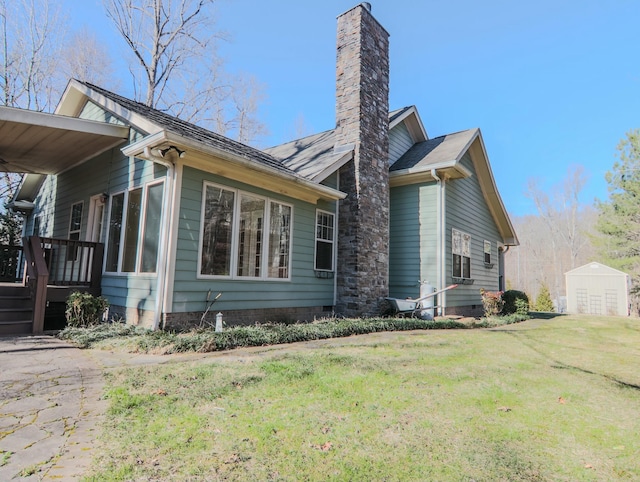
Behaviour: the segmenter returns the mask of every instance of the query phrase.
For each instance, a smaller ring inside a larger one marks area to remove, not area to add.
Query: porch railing
[[[67,239],[42,237],[40,240],[49,273],[49,285],[60,286],[84,286],[99,289],[101,280],[104,245],[100,243]]]
[[[44,322],[44,317],[47,301],[64,301],[70,290],[76,289],[96,295],[100,295],[100,290],[104,249],[104,244],[83,241],[33,236],[23,239],[24,269],[24,283],[30,287],[31,297],[33,304],[33,333],[42,333]]]

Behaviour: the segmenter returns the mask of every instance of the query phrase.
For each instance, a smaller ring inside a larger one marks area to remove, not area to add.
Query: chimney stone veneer
[[[337,312],[349,316],[371,316],[379,313],[379,301],[388,295],[389,249],[389,177],[388,160],[389,142],[388,138],[389,124],[389,35],[371,14],[370,5],[363,3],[338,16],[337,52],[336,113],[337,124],[336,147],[354,144],[354,160],[340,169],[340,190],[348,194],[347,198],[339,203],[338,223]]]

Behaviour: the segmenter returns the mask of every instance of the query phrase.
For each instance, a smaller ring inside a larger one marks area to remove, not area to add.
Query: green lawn
[[[102,439],[103,453],[95,462],[93,476],[96,480],[421,480],[508,481],[525,480],[582,481],[640,480],[640,320],[622,318],[560,317],[546,320],[537,319],[493,329],[439,330],[385,333],[314,342],[314,350],[295,344],[260,352],[239,350],[231,360],[218,356],[196,362],[167,364],[126,370],[109,374],[107,395],[111,403]]]

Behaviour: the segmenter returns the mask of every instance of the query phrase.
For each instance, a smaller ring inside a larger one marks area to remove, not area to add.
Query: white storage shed
[[[565,273],[567,302],[567,313],[582,313],[602,315],[608,315],[629,316],[629,276],[625,273],[597,262],[592,262]]]

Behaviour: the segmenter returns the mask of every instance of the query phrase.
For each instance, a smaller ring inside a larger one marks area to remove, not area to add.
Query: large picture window
[[[204,183],[203,195],[199,275],[204,276],[215,276],[241,278],[276,279],[290,279],[290,263],[292,206],[252,194]]]
[[[124,273],[156,273],[162,211],[162,202],[164,190],[164,183],[154,183],[125,192],[116,194],[111,197],[105,269],[107,272]]]
[[[315,269],[321,271],[333,271],[334,249],[334,214],[327,212],[318,210],[316,214],[316,228]]]
[[[456,278],[471,279],[471,236],[458,230],[452,229],[452,276]]]

